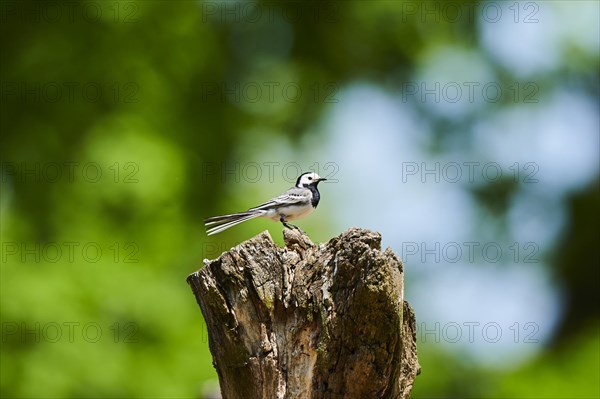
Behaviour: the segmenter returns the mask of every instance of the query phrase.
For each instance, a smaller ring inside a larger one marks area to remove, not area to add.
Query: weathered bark
[[[403,264],[390,249],[380,251],[381,235],[364,229],[351,229],[325,244],[315,245],[307,237],[294,230],[284,229],[285,248],[276,247],[267,231],[233,248],[187,278],[202,310],[208,328],[210,349],[219,378],[223,397],[227,399],[240,398],[409,398],[415,377],[421,369],[417,359],[414,314],[408,303],[403,301]]]

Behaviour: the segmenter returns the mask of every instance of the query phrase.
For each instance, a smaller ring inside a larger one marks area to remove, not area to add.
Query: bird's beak
[[[320,178],[319,177],[318,182],[325,181],[328,179],[324,178]]]

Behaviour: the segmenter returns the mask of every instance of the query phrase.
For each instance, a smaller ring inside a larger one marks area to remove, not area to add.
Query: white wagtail
[[[295,187],[291,188],[279,196],[272,199],[256,207],[251,208],[244,212],[212,217],[205,219],[205,224],[208,235],[216,234],[245,221],[259,217],[266,218],[281,222],[285,227],[298,229],[298,227],[287,223],[288,221],[298,219],[308,215],[317,207],[320,199],[320,194],[317,188],[319,182],[327,180],[312,172],[306,172],[298,177]]]

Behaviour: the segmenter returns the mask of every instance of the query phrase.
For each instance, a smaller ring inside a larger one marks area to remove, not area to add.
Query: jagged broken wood
[[[381,235],[364,229],[351,229],[324,244],[316,245],[298,231],[284,229],[285,248],[278,248],[266,231],[222,254],[217,260],[206,261],[206,266],[188,277],[188,281],[200,306],[208,328],[209,344],[220,382],[222,395],[224,399],[274,398],[408,398],[415,378],[420,369],[417,357],[414,313],[403,297],[403,264],[389,248],[381,252]]]

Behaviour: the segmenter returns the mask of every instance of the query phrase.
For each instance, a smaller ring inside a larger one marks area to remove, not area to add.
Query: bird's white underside
[[[266,210],[260,217],[271,219],[277,221],[279,221],[282,214],[285,216],[285,221],[290,221],[302,218],[308,215],[313,212],[315,208],[309,203],[303,205],[295,205],[282,207],[275,209]]]

